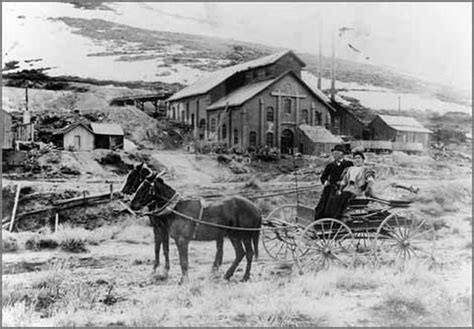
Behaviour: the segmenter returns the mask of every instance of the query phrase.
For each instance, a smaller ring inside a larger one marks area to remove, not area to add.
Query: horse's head
[[[131,210],[138,210],[147,206],[150,207],[151,203],[158,208],[162,207],[169,202],[176,192],[175,190],[165,183],[161,176],[165,173],[163,172],[159,174],[154,173],[150,174],[141,184],[138,188],[131,202]]]
[[[130,172],[127,177],[126,182],[122,189],[122,193],[127,194],[133,194],[138,188],[140,184],[144,181],[147,176],[151,174],[151,169],[150,169],[142,162],[141,164],[135,165],[133,169]]]

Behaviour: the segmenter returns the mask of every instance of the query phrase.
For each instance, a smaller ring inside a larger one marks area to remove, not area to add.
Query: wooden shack
[[[124,131],[119,125],[115,124],[107,124],[91,123],[91,129],[94,135],[94,148],[111,149],[123,149],[124,145]]]
[[[298,126],[299,142],[300,143],[298,149],[299,152],[305,154],[313,155],[330,154],[333,147],[337,144],[343,143],[343,140],[339,137],[332,135],[330,131],[321,126],[312,126],[303,124]]]
[[[65,127],[57,131],[55,134],[58,146],[59,146],[65,149],[72,149],[76,151],[88,151],[94,149],[94,134],[88,124],[83,122],[76,122]]]
[[[430,138],[431,131],[421,125],[418,121],[411,117],[386,115],[379,115],[369,123],[369,127],[372,140],[381,140],[399,143],[412,143],[412,145],[420,144],[424,148],[428,146]]]

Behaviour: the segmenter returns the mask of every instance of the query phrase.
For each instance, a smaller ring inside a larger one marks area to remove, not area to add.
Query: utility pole
[[[323,26],[322,22],[322,18],[320,18],[319,23],[319,41],[318,60],[318,76],[317,87],[320,91],[322,87],[322,34],[323,36],[322,30],[322,26]]]
[[[334,101],[335,101],[335,95],[336,91],[335,86],[335,51],[336,53],[335,44],[335,33],[333,30],[332,35],[332,47],[331,66],[331,100]]]

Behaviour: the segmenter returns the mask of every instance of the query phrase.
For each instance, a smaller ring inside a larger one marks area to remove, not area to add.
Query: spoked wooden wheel
[[[298,259],[298,264],[303,271],[315,271],[328,268],[332,265],[340,265],[347,266],[351,265],[354,258],[355,249],[354,244],[355,243],[354,236],[350,228],[340,220],[329,218],[324,218],[316,221],[307,226],[301,235],[298,246],[300,249],[300,255]]]
[[[435,231],[433,225],[425,219],[419,219],[407,212],[403,213],[392,213],[384,219],[377,229],[374,253],[378,262],[385,262],[395,261],[397,257],[402,260],[407,260],[413,258],[432,260],[434,255],[435,241]]]
[[[284,205],[277,208],[268,215],[262,235],[263,246],[268,255],[273,259],[279,261],[294,261],[299,251],[297,247],[297,240],[305,226],[298,224],[303,220],[297,217],[297,205]]]

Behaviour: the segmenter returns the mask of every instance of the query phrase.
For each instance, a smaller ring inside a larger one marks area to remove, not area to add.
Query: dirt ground
[[[442,224],[437,232],[435,260],[430,262],[412,261],[406,264],[378,265],[362,265],[352,268],[335,267],[314,273],[300,273],[294,265],[277,263],[268,256],[260,243],[260,259],[253,265],[251,279],[246,283],[238,282],[243,274],[244,260],[229,283],[222,278],[233,259],[234,252],[229,241],[225,241],[224,264],[217,273],[210,273],[215,251],[215,242],[191,242],[189,250],[189,282],[179,286],[180,270],[177,248],[172,240],[170,248],[171,268],[168,279],[163,281],[152,274],[152,262],[154,258],[153,234],[145,219],[132,219],[101,231],[103,238],[87,245],[87,252],[71,253],[60,249],[33,251],[20,248],[14,252],[2,252],[3,326],[104,326],[108,325],[127,326],[451,326],[472,326],[472,204],[471,173],[466,169],[466,175],[453,181],[452,177],[436,178],[420,174],[379,177],[378,186],[383,191],[392,181],[420,187],[420,195],[412,210],[419,216],[426,216],[432,221]],[[228,183],[231,172],[209,157],[201,157],[177,151],[161,151],[153,156],[167,168],[169,182],[185,193],[192,194],[198,191],[226,191],[238,189],[243,183]],[[40,192],[87,188],[92,193],[108,192],[108,185],[103,182],[84,181],[78,178],[67,182],[22,181]],[[263,190],[284,186],[291,187],[292,180],[276,180],[259,184]],[[258,206],[270,209],[285,202],[291,203],[295,201],[293,196],[279,201],[258,202]],[[314,193],[309,196],[301,196],[303,203],[310,205],[318,197]],[[33,306],[30,301],[34,296],[44,304]],[[59,295],[51,294],[51,286],[65,292]],[[300,184],[309,184],[309,180],[303,180]],[[5,186],[16,182],[4,181]],[[18,238],[24,233],[16,233]]]

